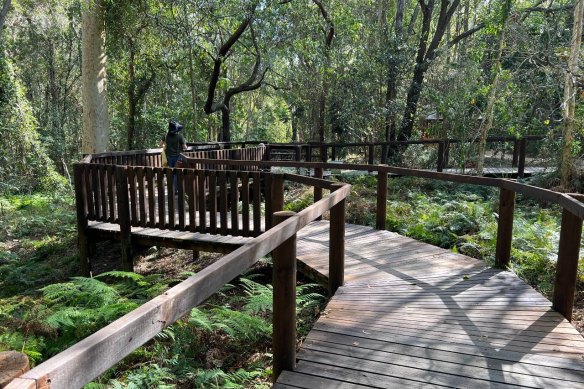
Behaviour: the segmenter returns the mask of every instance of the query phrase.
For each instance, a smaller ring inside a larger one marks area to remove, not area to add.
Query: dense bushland
[[[142,274],[116,271],[109,271],[90,278],[72,277],[77,271],[76,231],[73,201],[70,194],[59,193],[52,195],[37,194],[33,195],[0,197],[0,210],[3,220],[0,232],[0,350],[18,350],[27,354],[33,365],[47,359],[96,331],[194,273],[177,269],[178,276],[163,272]],[[104,387],[269,387],[271,376],[271,332],[272,298],[270,261],[266,259],[224,288],[196,309],[132,354],[89,386],[93,388]],[[325,300],[324,290],[315,284],[300,283],[297,292],[299,336],[305,336]],[[148,261],[160,260],[170,252],[151,249],[146,253]],[[112,250],[113,257],[119,253]]]

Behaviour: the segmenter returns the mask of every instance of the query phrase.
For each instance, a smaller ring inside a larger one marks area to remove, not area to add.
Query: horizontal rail
[[[196,274],[66,350],[36,367],[10,383],[6,389],[27,389],[48,387],[63,388],[78,388],[86,384],[172,324],[255,263],[262,257],[271,252],[309,223],[345,199],[350,193],[351,185],[345,184],[327,196],[269,230]]]

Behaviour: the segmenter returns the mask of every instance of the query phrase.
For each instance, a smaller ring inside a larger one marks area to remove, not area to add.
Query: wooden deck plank
[[[357,387],[441,387],[503,388],[514,387],[545,388],[584,388],[584,339],[573,326],[551,308],[551,303],[511,272],[487,268],[484,262],[388,232],[361,226],[347,225],[346,236],[345,283],[337,292],[305,340],[298,355],[299,364],[294,372],[286,372],[278,382],[289,387],[314,387],[333,388],[345,385],[362,385]],[[325,280],[328,275],[328,222],[320,221],[310,225],[298,234],[298,253],[299,269],[309,269],[317,279]]]

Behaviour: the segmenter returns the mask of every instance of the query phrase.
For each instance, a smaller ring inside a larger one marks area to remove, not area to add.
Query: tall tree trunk
[[[563,116],[564,122],[562,155],[561,158],[561,184],[564,189],[570,189],[570,181],[573,168],[572,149],[574,142],[574,127],[576,82],[579,72],[579,58],[583,25],[582,27],[584,12],[584,0],[578,0],[574,10],[574,21],[571,40],[570,55],[568,62],[568,70],[565,77],[564,93]]]
[[[450,23],[453,14],[459,4],[460,0],[440,0],[440,9],[434,32],[430,41],[430,30],[431,26],[435,0],[428,0],[427,4],[425,0],[419,0],[420,7],[423,16],[422,25],[415,65],[412,80],[408,92],[406,102],[406,106],[400,129],[398,140],[406,140],[410,138],[412,133],[416,115],[418,102],[421,92],[425,74],[430,64],[436,57],[436,52]]]
[[[197,142],[198,139],[197,134],[197,124],[198,120],[197,105],[197,88],[196,83],[195,70],[193,56],[193,49],[192,44],[189,44],[189,72],[191,91],[191,106],[192,112],[193,142]]]
[[[0,11],[0,54],[1,54],[3,50],[1,49],[3,48],[2,43],[2,33],[6,18],[8,12],[11,4],[11,0],[4,0],[3,6],[1,10]]]
[[[135,59],[135,49],[131,37],[129,40],[129,54],[128,69],[129,85],[127,93],[128,99],[128,107],[127,130],[127,150],[133,150],[136,119],[136,103],[137,99],[135,94],[136,90]]]
[[[393,41],[391,53],[389,53],[387,67],[388,65],[386,99],[386,114],[385,123],[386,141],[396,141],[396,114],[394,106],[393,106],[397,98],[397,80],[401,51],[400,47],[403,34],[403,24],[404,8],[405,4],[404,0],[397,0],[396,4],[395,27],[395,37]]]
[[[504,45],[506,21],[504,21],[499,36],[497,47],[497,54],[492,68],[495,73],[494,77],[488,97],[484,117],[481,123],[477,166],[476,170],[478,175],[482,176],[484,171],[484,161],[485,157],[486,141],[489,131],[492,129],[494,113],[494,107],[500,82],[501,69],[501,58]]]
[[[83,121],[82,153],[95,153],[107,151],[109,121],[106,97],[106,72],[105,37],[104,0],[85,0],[82,18],[82,73]]]

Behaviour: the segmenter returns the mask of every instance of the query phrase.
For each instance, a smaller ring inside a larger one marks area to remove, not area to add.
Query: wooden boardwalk
[[[584,388],[584,339],[570,323],[552,309],[549,301],[510,272],[485,267],[483,262],[386,231],[380,231],[361,226],[346,225],[345,285],[339,289],[302,345],[295,372],[284,371],[275,384],[275,388],[412,388],[425,387],[498,388],[528,387],[533,388]],[[300,266],[317,278],[327,278],[329,223],[321,220],[299,231],[297,252]]]

